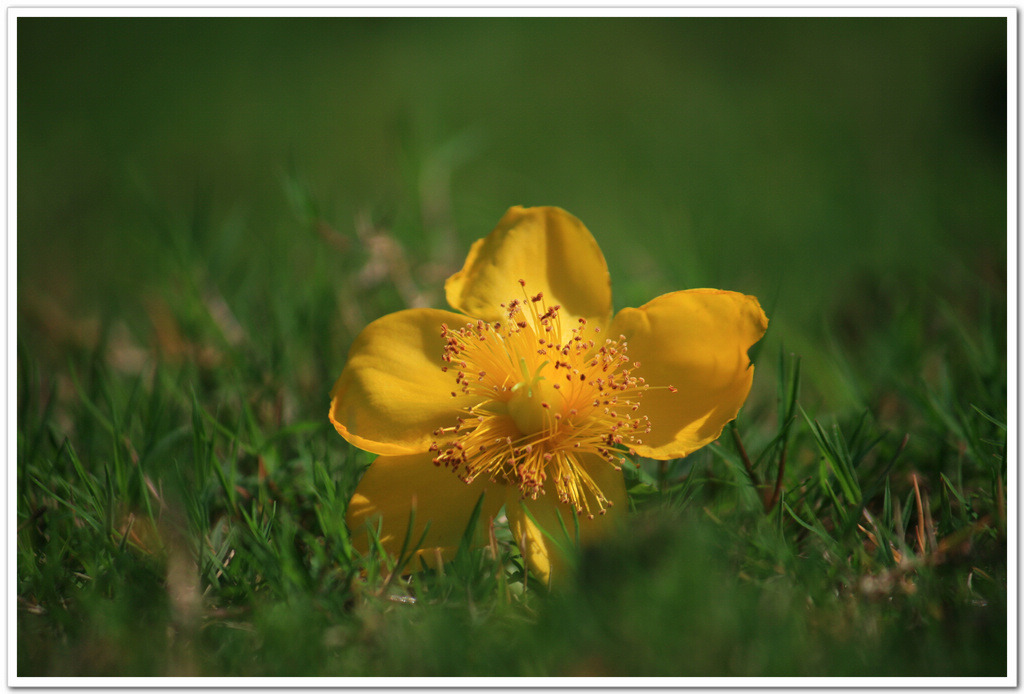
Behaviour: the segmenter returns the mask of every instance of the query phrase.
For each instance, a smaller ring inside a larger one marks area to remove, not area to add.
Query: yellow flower
[[[765,332],[768,320],[755,297],[726,291],[699,289],[664,294],[639,308],[625,308],[612,318],[611,288],[606,262],[594,238],[579,220],[561,209],[512,207],[489,236],[474,243],[463,268],[445,282],[447,301],[460,314],[436,309],[406,309],[371,322],[356,339],[334,388],[329,416],[339,433],[353,445],[378,455],[358,485],[346,517],[357,549],[367,550],[365,523],[380,520],[383,546],[397,554],[407,533],[410,514],[415,509],[414,543],[428,529],[418,555],[429,564],[453,556],[482,493],[482,527],[504,507],[512,531],[532,571],[545,582],[564,569],[556,547],[538,525],[555,538],[563,537],[562,522],[573,533],[577,514],[581,543],[596,540],[626,511],[627,499],[621,468],[626,453],[658,459],[680,458],[716,439],[746,400],[754,373],[746,352]]]

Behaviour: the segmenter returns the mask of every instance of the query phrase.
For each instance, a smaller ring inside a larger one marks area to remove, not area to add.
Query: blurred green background
[[[1000,675],[1006,672],[1006,18],[560,19],[71,19],[17,18],[18,515],[18,674]],[[361,326],[407,305],[443,305],[442,281],[514,204],[562,206],[585,222],[608,257],[616,309],[677,289],[707,285],[758,295],[772,322],[756,361],[759,375],[738,423],[763,480],[774,480],[785,393],[794,380],[790,351],[803,359],[799,404],[851,450],[855,495],[836,495],[838,469],[807,421],[796,417],[782,503],[766,514],[729,442],[626,478],[640,515],[631,532],[586,556],[578,589],[545,600],[523,575],[507,537],[497,571],[477,554],[464,555],[444,574],[391,583],[350,553],[344,507],[367,457],[344,444],[326,420],[329,391]]]
[[[115,304],[125,311],[172,273],[158,218],[193,225],[208,258],[224,247],[252,258],[244,274],[212,278],[230,296],[240,286],[258,288],[267,264],[290,259],[298,283],[317,239],[295,219],[284,184],[296,176],[330,225],[349,233],[360,213],[391,229],[412,253],[437,253],[451,265],[514,204],[563,206],[587,223],[610,259],[617,309],[680,287],[715,286],[757,294],[792,341],[840,310],[858,319],[886,294],[972,291],[966,284],[1006,285],[1005,21],[998,19],[159,19],[21,19],[18,28],[18,284],[21,296],[40,292],[79,314]],[[236,246],[212,237],[232,234],[244,240]]]

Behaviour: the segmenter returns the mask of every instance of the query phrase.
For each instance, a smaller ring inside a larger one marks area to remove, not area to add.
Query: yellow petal
[[[387,315],[371,323],[358,335],[351,348],[343,371],[332,390],[329,417],[339,433],[355,446],[381,455],[399,455],[426,451],[433,440],[432,432],[441,426],[455,426],[460,408],[474,404],[480,398],[452,397],[451,393],[457,390],[454,373],[441,370],[444,341],[441,336],[442,323],[455,327],[465,324],[466,317],[446,311],[431,309],[410,309]]]
[[[576,541],[576,526],[573,507],[559,502],[549,482],[545,489],[546,493],[535,500],[520,500],[514,493],[509,495],[506,511],[510,527],[530,570],[543,582],[554,585],[566,579],[570,569],[564,551],[571,551]],[[607,535],[625,516],[629,507],[622,473],[596,455],[581,456],[588,473],[612,504],[603,515],[595,515],[592,519],[584,515],[579,516],[579,540],[581,545],[592,543]],[[524,505],[533,519],[523,510]]]
[[[611,318],[611,297],[610,278],[604,257],[596,241],[580,220],[560,208],[552,207],[523,208],[517,206],[509,209],[491,234],[473,244],[463,268],[448,279],[445,286],[448,303],[454,308],[477,318],[495,322],[503,316],[500,304],[525,297],[519,279],[526,280],[525,290],[531,297],[542,291],[547,306],[560,305],[562,324],[574,327],[580,317],[603,328]]]
[[[738,293],[709,289],[695,289],[663,295],[637,309],[625,308],[615,317],[609,332],[614,336],[624,335],[628,342],[628,357],[641,364],[632,374],[644,378],[651,387],[642,397],[640,414],[649,416],[653,431],[642,436],[643,444],[632,446],[638,454],[657,459],[682,457],[716,439],[726,423],[735,418],[751,387],[754,370],[746,351],[762,337],[767,328],[768,321],[756,298]],[[670,392],[666,386],[674,386],[677,392]]]
[[[373,462],[359,483],[348,508],[346,519],[355,549],[363,553],[368,552],[367,522],[375,528],[379,518],[381,525],[380,538],[385,549],[394,556],[400,552],[408,530],[410,515],[415,507],[414,523],[407,550],[412,549],[427,530],[418,553],[429,565],[435,565],[438,553],[445,560],[452,558],[459,546],[480,495],[485,497],[476,529],[477,544],[485,543],[490,522],[505,501],[506,488],[482,479],[467,485],[449,470],[432,464],[432,452],[406,456],[380,456]],[[405,570],[420,569],[420,560],[414,557]]]

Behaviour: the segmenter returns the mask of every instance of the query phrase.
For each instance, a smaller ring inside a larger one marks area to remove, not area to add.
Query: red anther
[[[580,379],[581,381],[585,381],[586,379],[586,375],[582,373],[580,375]]]
[[[669,385],[668,388],[669,391],[673,393],[674,393],[678,392],[677,388],[676,388],[673,386]]]
[[[521,287],[525,287],[525,280],[523,279],[519,279],[518,281]]]
[[[536,295],[537,296],[531,297],[531,301],[534,302],[538,302],[543,298],[543,294],[544,293],[540,292]],[[525,285],[524,281],[523,283],[522,282],[523,286]]]

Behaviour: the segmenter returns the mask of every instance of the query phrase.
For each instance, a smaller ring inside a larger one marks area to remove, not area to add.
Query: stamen
[[[588,321],[581,317],[570,331],[562,324],[559,305],[547,306],[542,292],[527,294],[525,281],[519,281],[524,297],[503,304],[505,319],[491,323],[476,321],[454,330],[442,324],[443,347],[441,370],[448,373],[450,366],[458,366],[453,397],[471,396],[477,403],[464,409],[455,426],[436,429],[430,450],[437,453],[433,463],[450,469],[467,483],[483,475],[497,483],[517,487],[524,498],[536,499],[548,489],[580,515],[589,518],[604,513],[611,503],[585,466],[582,454],[594,455],[617,470],[621,468],[623,447],[629,452],[651,428],[648,418],[637,414],[642,395],[650,386],[631,372],[640,365],[628,360],[626,338],[606,339],[601,346],[583,336]],[[551,375],[565,368],[565,382],[557,383]],[[545,357],[550,349],[560,357],[553,362]]]

